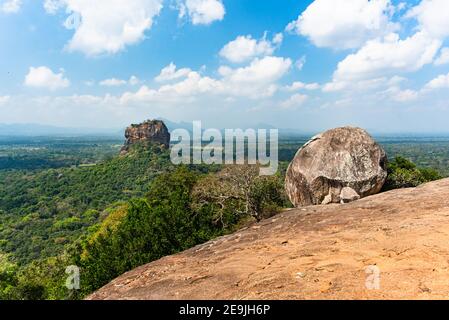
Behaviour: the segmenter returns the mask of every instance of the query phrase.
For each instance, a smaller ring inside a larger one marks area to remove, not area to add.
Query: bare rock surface
[[[149,120],[139,124],[134,124],[126,129],[125,134],[126,141],[124,146],[121,150],[121,154],[123,155],[128,153],[132,145],[139,143],[146,144],[156,144],[161,145],[168,149],[170,142],[170,134],[166,126],[163,121],[157,120]]]
[[[88,299],[449,299],[449,178],[411,189],[396,190],[372,196],[347,204],[338,204],[311,206],[285,212],[275,217],[253,225],[234,234],[219,238],[176,255],[166,257],[126,273],[91,295]],[[379,290],[369,290],[366,284],[371,274],[366,272],[377,268],[380,272]]]
[[[387,159],[384,151],[365,130],[358,128],[344,127],[331,130],[314,137],[298,151],[287,171],[285,185],[286,192],[295,207],[312,205],[348,202],[378,193],[382,188],[387,178]]]

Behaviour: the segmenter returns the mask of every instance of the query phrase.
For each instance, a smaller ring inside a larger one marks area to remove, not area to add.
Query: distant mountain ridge
[[[98,135],[119,136],[123,135],[123,130],[119,129],[113,129],[78,127],[80,128],[72,127],[61,127],[48,125],[34,124],[0,124],[0,136],[70,136],[77,135],[75,136],[92,135]]]
[[[22,136],[26,137],[41,136],[108,136],[112,137],[123,138],[123,133],[126,127],[104,128],[80,127],[64,127],[31,123],[21,124],[4,124],[0,123],[0,136],[14,136],[18,137]],[[374,136],[382,140],[393,138],[424,138],[449,138],[449,133],[377,133],[373,130],[368,130]],[[310,137],[319,132],[308,132],[300,129],[286,128],[278,128],[281,137]],[[164,122],[170,132],[176,129],[185,129],[192,133],[192,122],[187,122],[183,121],[179,122],[172,121],[164,118],[155,118]],[[239,129],[247,130],[245,129],[278,129],[274,126],[266,123],[259,123],[252,125],[243,126]],[[223,131],[224,128],[217,128]],[[204,127],[203,130],[210,127]],[[238,129],[233,127],[229,129]]]

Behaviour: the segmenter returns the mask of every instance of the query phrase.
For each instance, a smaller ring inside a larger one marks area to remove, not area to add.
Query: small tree
[[[396,189],[405,188],[415,187],[427,182],[438,180],[442,178],[440,174],[436,170],[428,168],[418,168],[414,163],[403,157],[398,156],[393,161],[388,164],[388,177],[383,189],[385,191]]]
[[[213,212],[214,223],[221,224],[223,228],[227,228],[231,224],[235,224],[236,221],[246,216],[252,217],[258,221],[264,218],[264,211],[277,211],[283,204],[283,188],[278,176],[268,177],[259,177],[259,167],[255,165],[234,165],[225,167],[222,171],[216,174],[209,175],[198,182],[193,190],[192,197],[194,201],[193,207],[195,211],[200,212],[206,210]]]

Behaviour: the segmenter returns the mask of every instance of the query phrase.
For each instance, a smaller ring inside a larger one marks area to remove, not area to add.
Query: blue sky
[[[305,131],[318,131],[342,125],[354,125],[366,128],[373,132],[448,132],[449,108],[449,2],[445,0],[400,1],[378,0],[317,0],[313,1],[285,0],[100,0],[0,0],[0,123],[34,123],[78,127],[120,127],[149,118],[165,117],[175,121],[201,120],[209,127],[236,127],[267,123],[282,128],[293,128]]]

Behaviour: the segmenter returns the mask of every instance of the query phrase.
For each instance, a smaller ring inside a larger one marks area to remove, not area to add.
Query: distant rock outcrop
[[[364,129],[349,127],[344,127],[331,130],[316,136],[299,150],[287,171],[285,185],[286,192],[294,206],[299,207],[313,205],[336,203],[345,203],[378,193],[384,185],[387,175],[387,160],[385,152]]]
[[[139,124],[134,124],[127,128],[125,134],[126,140],[125,144],[121,150],[121,154],[123,155],[127,154],[132,146],[139,143],[146,145],[153,144],[160,145],[168,149],[170,142],[170,134],[166,126],[163,121],[157,120],[149,120]]]

